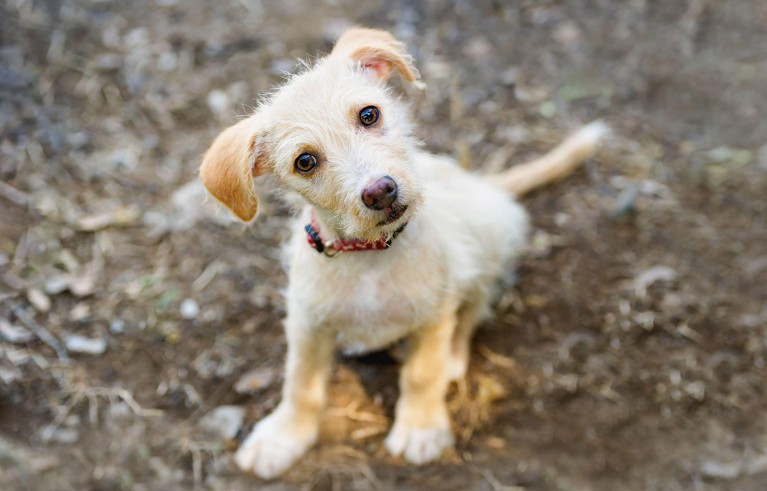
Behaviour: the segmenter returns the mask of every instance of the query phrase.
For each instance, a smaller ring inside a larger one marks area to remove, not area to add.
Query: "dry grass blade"
[[[389,418],[384,416],[369,412],[359,411],[357,402],[353,402],[343,408],[332,408],[328,410],[328,414],[349,419],[353,421],[367,423],[373,423],[387,425],[389,424]]]
[[[64,421],[74,407],[80,402],[87,399],[89,403],[89,420],[94,426],[98,420],[98,402],[99,398],[105,398],[111,405],[118,399],[122,400],[130,409],[136,415],[142,417],[157,417],[163,414],[163,410],[153,409],[147,409],[142,407],[128,390],[123,388],[97,387],[92,387],[82,383],[76,383],[64,388],[69,395],[69,400],[62,410],[60,410],[54,419],[45,429],[44,434],[44,438],[49,437]]]
[[[202,484],[203,476],[203,463],[204,453],[214,458],[220,453],[221,449],[220,445],[213,443],[201,441],[194,441],[187,439],[181,441],[180,447],[182,451],[190,454],[192,458],[193,479],[196,486]]]
[[[494,352],[485,346],[481,346],[476,350],[491,363],[497,366],[511,370],[516,369],[516,362],[512,358],[501,355]]]

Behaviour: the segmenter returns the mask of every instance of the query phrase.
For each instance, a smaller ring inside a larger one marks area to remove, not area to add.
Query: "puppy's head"
[[[355,28],[347,31],[338,41],[331,54],[306,71],[293,77],[251,116],[224,131],[206,153],[200,171],[202,181],[211,194],[228,207],[242,220],[248,221],[256,216],[259,201],[253,190],[252,177],[268,172],[315,207],[332,226],[346,236],[371,240],[390,235],[406,221],[421,200],[421,187],[412,169],[411,156],[415,145],[405,107],[391,92],[386,83],[395,71],[406,81],[416,82],[419,76],[402,44],[385,31]]]

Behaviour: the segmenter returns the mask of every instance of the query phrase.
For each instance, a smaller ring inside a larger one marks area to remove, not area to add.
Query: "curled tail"
[[[609,127],[600,119],[585,126],[573,134],[551,151],[538,159],[522,164],[516,165],[501,173],[487,176],[490,181],[516,195],[520,196],[536,188],[569,175],[586,159],[593,154],[600,141],[609,131]]]

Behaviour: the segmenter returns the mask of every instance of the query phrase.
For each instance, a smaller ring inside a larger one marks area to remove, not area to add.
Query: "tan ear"
[[[240,219],[247,222],[254,218],[258,209],[258,198],[253,188],[253,177],[264,172],[264,164],[259,151],[259,136],[252,117],[227,128],[219,135],[205,154],[199,171],[201,180],[205,187],[215,198],[226,206]]]
[[[387,31],[356,27],[348,30],[339,38],[330,56],[341,57],[347,57],[357,61],[365,68],[370,70],[379,79],[386,82],[389,78],[393,69],[397,71],[405,81],[417,83],[421,76],[414,65],[413,57],[408,54],[403,43],[397,40]]]

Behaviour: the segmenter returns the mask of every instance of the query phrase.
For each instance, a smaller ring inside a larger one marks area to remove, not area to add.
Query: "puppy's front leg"
[[[332,364],[332,356],[335,342],[333,334],[325,331],[313,331],[303,326],[296,325],[288,320],[286,324],[288,347],[285,380],[281,402],[273,412],[257,424],[235,455],[235,461],[242,470],[253,472],[261,478],[270,479],[279,476],[301,457],[315,442],[317,438],[321,414],[326,402],[326,388]]]
[[[427,463],[439,458],[445,449],[453,445],[453,439],[445,397],[448,384],[448,363],[452,338],[456,323],[455,310],[449,310],[438,323],[414,334],[410,340],[410,351],[400,375],[400,395],[395,412],[395,423],[386,440],[386,448],[395,456],[403,455],[407,461],[418,465]]]

